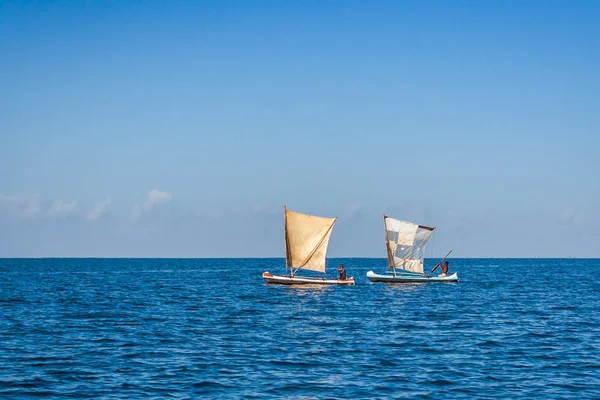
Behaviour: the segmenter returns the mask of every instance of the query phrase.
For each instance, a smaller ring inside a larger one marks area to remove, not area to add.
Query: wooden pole
[[[386,224],[386,220],[387,216],[383,213],[384,227],[385,241],[387,254],[388,262],[388,266],[392,269],[394,277],[395,275],[396,277],[396,270],[392,252],[389,246],[388,238],[388,234]]]
[[[440,260],[432,270],[431,272],[432,272],[436,269],[438,265],[442,265],[441,264],[448,256],[452,251],[451,249],[446,255],[445,257]]]

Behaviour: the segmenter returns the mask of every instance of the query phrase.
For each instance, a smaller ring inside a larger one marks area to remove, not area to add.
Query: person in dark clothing
[[[342,280],[346,280],[346,271],[343,265],[344,264],[340,264],[340,265],[337,269],[340,273],[339,279]]]

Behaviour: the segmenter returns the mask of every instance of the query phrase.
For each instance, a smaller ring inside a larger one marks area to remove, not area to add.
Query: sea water
[[[556,259],[450,259],[450,272],[458,271],[460,283],[391,284],[367,282],[366,271],[385,272],[385,259],[328,259],[329,276],[336,276],[335,267],[343,262],[356,287],[289,287],[264,284],[261,272],[285,273],[283,259],[0,259],[0,398],[54,397],[95,398],[430,398],[600,398],[600,260]]]

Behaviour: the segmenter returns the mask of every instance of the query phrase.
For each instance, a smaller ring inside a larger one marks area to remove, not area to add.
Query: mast
[[[396,276],[396,271],[395,264],[393,260],[393,256],[391,252],[391,250],[389,246],[388,236],[388,232],[386,226],[386,220],[387,216],[383,213],[384,226],[385,240],[386,248],[388,263],[389,267],[393,269],[394,276]]]
[[[290,269],[291,276],[293,276],[292,260],[291,257],[289,242],[287,227],[287,209],[285,205],[284,206],[284,230],[285,234],[286,256],[286,270],[288,266]]]

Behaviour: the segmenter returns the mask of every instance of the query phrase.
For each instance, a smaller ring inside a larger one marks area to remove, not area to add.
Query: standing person
[[[344,264],[340,264],[340,265],[337,269],[340,273],[339,279],[342,280],[346,280],[346,271],[343,265]]]

